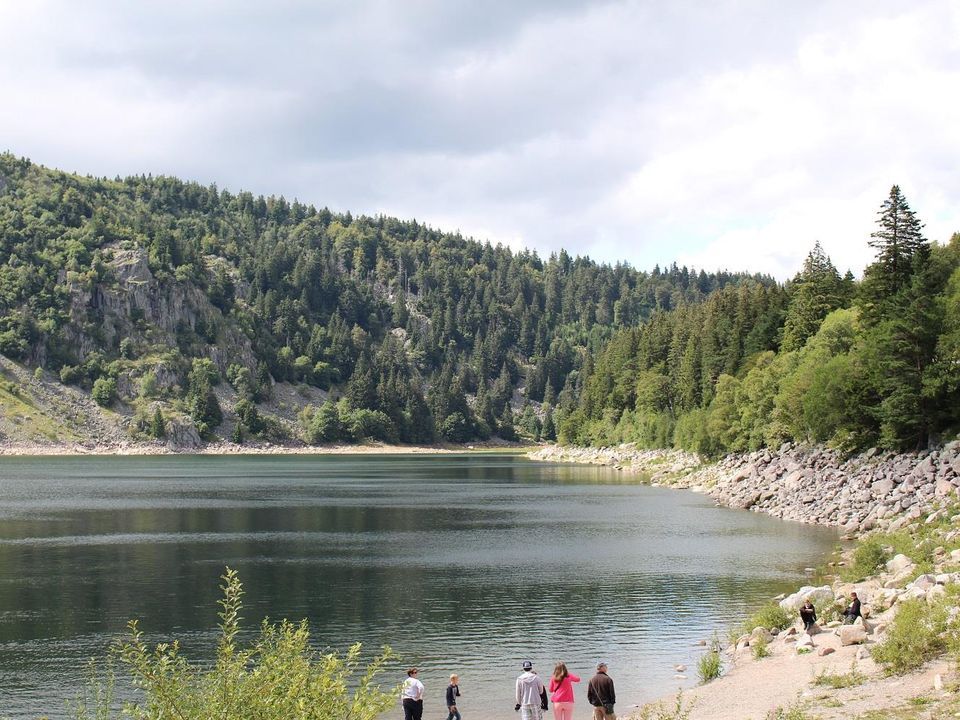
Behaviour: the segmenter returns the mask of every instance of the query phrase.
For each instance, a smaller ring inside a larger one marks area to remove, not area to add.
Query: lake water
[[[219,578],[226,564],[238,570],[246,589],[244,623],[254,630],[263,617],[307,619],[318,645],[342,649],[358,639],[371,649],[388,643],[409,663],[419,665],[427,693],[425,717],[444,718],[443,693],[450,671],[461,675],[463,717],[490,720],[513,719],[513,682],[527,657],[545,678],[558,658],[585,679],[576,689],[579,713],[586,713],[585,685],[599,657],[607,661],[616,684],[619,711],[696,680],[697,642],[743,619],[755,606],[803,581],[803,567],[818,564],[837,542],[835,532],[714,506],[709,497],[633,484],[630,477],[605,468],[544,464],[504,455],[325,456],[7,458],[0,460],[0,718],[68,717],[64,704],[84,682],[86,659],[103,655],[131,618],[139,618],[149,641],[180,638],[189,657],[209,659],[215,638]],[[691,666],[686,683],[672,679],[677,662]]]

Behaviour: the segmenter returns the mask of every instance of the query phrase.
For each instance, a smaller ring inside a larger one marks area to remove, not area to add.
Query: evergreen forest
[[[673,265],[648,272],[560,252],[544,258],[441,231],[415,221],[336,213],[287,199],[230,192],[168,177],[94,178],[62,173],[4,153],[0,158],[0,354],[43,375],[86,390],[99,405],[130,417],[131,436],[161,438],[177,423],[189,422],[201,438],[291,440],[318,443],[376,440],[395,443],[469,442],[493,437],[602,445],[624,442],[695,450],[708,456],[793,442],[827,442],[843,448],[918,448],[957,430],[960,357],[960,235],[939,246],[923,238],[922,225],[896,186],[882,203],[871,243],[877,255],[859,282],[849,271],[843,277],[817,244],[794,279],[783,284],[760,274],[697,271]],[[296,428],[277,421],[280,406],[290,411],[286,388],[297,391]]]
[[[711,456],[780,446],[784,442],[825,443],[847,452],[874,447],[896,450],[917,450],[951,439],[960,427],[960,233],[944,244],[930,243],[923,235],[923,225],[896,185],[879,207],[876,229],[868,240],[876,255],[859,282],[841,274],[816,243],[799,271],[772,303],[746,284],[719,288],[702,303],[666,310],[656,309],[646,322],[617,331],[588,371],[579,400],[565,414],[558,428],[561,442],[603,445],[631,441],[647,447],[679,447]]]

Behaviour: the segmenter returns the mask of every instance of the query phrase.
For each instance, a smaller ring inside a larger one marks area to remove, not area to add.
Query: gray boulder
[[[838,630],[841,643],[842,646],[846,646],[865,643],[867,639],[867,635],[866,631],[862,625],[843,625]]]

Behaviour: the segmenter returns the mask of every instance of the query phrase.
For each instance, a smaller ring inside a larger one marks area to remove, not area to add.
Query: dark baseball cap
[[[522,663],[522,669],[528,671],[532,669],[533,665],[532,661],[528,660],[524,660]]]

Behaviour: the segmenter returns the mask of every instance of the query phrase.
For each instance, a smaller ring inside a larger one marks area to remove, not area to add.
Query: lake
[[[64,703],[84,684],[86,659],[104,656],[110,642],[136,617],[150,642],[180,638],[189,657],[209,660],[215,643],[220,577],[226,565],[238,570],[245,587],[245,626],[255,630],[262,617],[307,619],[318,646],[342,649],[359,640],[372,650],[389,643],[410,664],[418,665],[427,690],[425,717],[444,717],[443,693],[450,672],[460,673],[464,719],[505,720],[513,717],[513,683],[527,657],[544,678],[560,658],[585,680],[576,688],[578,713],[586,712],[586,683],[598,659],[606,660],[617,686],[618,712],[696,680],[697,642],[738,622],[769,597],[802,583],[804,567],[819,564],[838,540],[834,531],[722,508],[695,493],[649,487],[608,468],[536,463],[512,455],[454,455],[62,457],[0,459],[0,718],[68,717]],[[672,679],[678,662],[690,666],[687,682]]]

